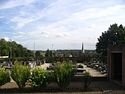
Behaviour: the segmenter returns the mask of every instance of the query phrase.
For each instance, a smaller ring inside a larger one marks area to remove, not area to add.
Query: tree
[[[41,57],[40,51],[36,51],[35,53],[35,57],[36,59],[40,59]]]
[[[99,53],[103,61],[104,61],[104,57],[107,56],[107,49],[109,44],[114,45],[116,45],[120,44],[125,43],[125,27],[124,27],[121,25],[118,26],[117,24],[112,24],[114,25],[110,25],[109,29],[106,31],[102,33],[102,34],[98,39],[98,41],[96,45],[96,49],[97,53]]]
[[[8,54],[9,50],[8,42],[7,42],[3,39],[1,39],[0,42],[0,55],[3,56],[10,54],[9,53]]]
[[[51,52],[48,48],[45,54],[45,56],[46,62],[51,63],[53,62],[53,55],[52,50]]]
[[[21,45],[16,43],[15,41],[7,41],[4,39],[0,39],[0,55],[3,56],[9,56],[12,60],[12,58],[16,59],[14,58],[20,58],[21,56],[22,59],[25,58],[33,57],[33,51],[29,50]]]

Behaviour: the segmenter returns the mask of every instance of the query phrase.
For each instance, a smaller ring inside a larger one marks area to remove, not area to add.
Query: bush
[[[6,69],[5,71],[5,68],[0,68],[0,86],[6,84],[4,83],[10,82],[10,78],[9,73]]]
[[[55,79],[59,87],[61,87],[63,89],[67,87],[70,83],[72,76],[73,78],[74,72],[73,68],[72,64],[71,64],[67,62],[63,62],[62,64],[58,64],[55,68],[54,72],[55,76]]]
[[[48,72],[47,71],[42,69],[43,68],[37,67],[33,69],[32,72],[31,78],[32,82],[32,86],[37,88],[41,88],[42,87],[43,88],[47,86],[49,84],[50,80],[51,78],[52,80],[51,76],[52,78],[52,74]]]
[[[83,79],[84,83],[84,90],[87,90],[89,87],[91,83],[91,76],[89,72],[85,72],[84,75],[84,81]]]
[[[19,87],[20,88],[21,88],[25,87],[25,83],[26,83],[30,76],[30,70],[28,66],[26,66],[19,64],[15,64],[12,69],[11,75],[12,79],[16,82]]]

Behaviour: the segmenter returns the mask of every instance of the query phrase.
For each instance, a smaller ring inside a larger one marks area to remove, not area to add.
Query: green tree
[[[3,56],[10,54],[9,53],[9,49],[8,42],[3,39],[1,39],[0,42],[0,55]]]
[[[45,54],[45,56],[46,62],[50,62],[49,63],[53,62],[53,55],[52,50],[51,52],[48,48]]]
[[[22,44],[18,44],[14,41],[7,41],[4,39],[0,39],[0,55],[3,56],[8,56],[12,59],[13,58],[28,58],[33,57],[33,51],[29,50],[21,45]]]
[[[109,29],[107,31],[103,32],[101,36],[98,38],[98,42],[96,44],[96,49],[97,53],[99,53],[103,61],[104,61],[104,57],[107,56],[107,48],[109,44],[114,45],[116,45],[120,44],[125,43],[125,27],[124,27],[121,25],[118,26],[117,24],[112,24],[114,25],[110,25]]]
[[[36,51],[35,53],[35,57],[36,59],[40,59],[41,57],[40,51]]]

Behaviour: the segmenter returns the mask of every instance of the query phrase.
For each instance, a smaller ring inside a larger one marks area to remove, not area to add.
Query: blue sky
[[[125,27],[125,4],[124,0],[0,0],[0,38],[5,38],[6,40],[10,40],[10,39],[15,41],[30,49],[34,49],[34,42],[35,44],[35,49],[43,50],[50,49],[81,49],[81,45],[83,41],[85,50],[86,49],[95,49],[95,45],[97,41],[97,39],[101,34],[103,32],[108,29],[110,25],[115,23],[119,24],[123,24]],[[53,43],[53,48],[52,46]]]

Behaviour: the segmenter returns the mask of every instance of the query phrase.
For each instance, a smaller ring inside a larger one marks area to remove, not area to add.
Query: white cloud
[[[24,18],[23,16],[23,18],[20,16],[16,16],[12,18],[11,21],[12,23],[13,21],[16,25],[16,28],[14,27],[16,29],[19,29],[25,26],[33,21],[34,21],[35,18],[33,17]],[[37,18],[37,17],[36,16],[36,18]]]
[[[107,17],[113,15],[120,10],[125,8],[124,5],[115,5],[108,7],[104,8],[96,7],[91,7],[85,8],[82,6],[77,6],[84,3],[79,1],[77,2],[76,2],[73,0],[66,1],[58,0],[57,2],[51,3],[45,8],[41,10],[36,10],[36,12],[34,13],[31,11],[26,11],[25,7],[24,9],[20,11],[21,12],[10,20],[15,23],[17,24],[16,29],[20,29],[20,28],[24,27],[24,26],[39,20],[42,19],[46,18],[47,20],[51,22],[51,20],[56,22],[57,21],[65,20],[66,19],[73,21],[82,21],[84,20],[97,18],[102,17]],[[34,8],[33,6],[31,7],[30,5],[30,8]],[[69,5],[70,3],[70,7]],[[75,10],[72,10],[73,9]]]
[[[7,9],[16,7],[21,6],[27,6],[35,1],[36,0],[10,0],[0,5],[0,9]]]
[[[9,41],[11,40],[7,37],[5,37],[3,38],[7,41]]]
[[[38,49],[44,45],[55,43],[58,44],[54,46],[61,48],[62,44],[66,46],[64,47],[67,48],[72,46],[68,46],[75,43],[79,44],[83,42],[84,42],[86,46],[85,47],[89,49],[94,48],[95,48],[94,46],[97,41],[97,39],[101,33],[102,32],[105,30],[107,30],[109,25],[114,23],[114,19],[111,18],[114,17],[118,17],[120,16],[116,13],[118,12],[122,12],[124,10],[124,6],[117,5],[117,6],[108,7],[104,9],[95,8],[91,8],[84,10],[82,10],[76,13],[71,13],[73,14],[69,16],[65,19],[62,19],[53,23],[48,23],[48,25],[43,25],[36,26],[36,27],[35,31],[29,32],[25,32],[25,34],[18,34],[18,35],[23,37],[21,38],[27,40],[29,39],[28,44],[30,40],[31,45],[33,40],[35,40],[37,45],[38,43],[39,45]],[[90,20],[89,22],[85,22],[88,20]],[[41,44],[41,45],[39,44],[40,42]],[[102,18],[104,17],[105,19]],[[27,36],[28,38],[26,38]],[[111,22],[113,23],[110,23]],[[27,42],[26,43],[27,45]]]
[[[31,49],[33,49],[33,42],[35,41],[38,50],[39,49],[45,49],[50,48],[51,44],[54,44],[55,48],[79,48],[81,47],[81,43],[84,42],[85,46],[85,48],[90,49],[95,48],[94,46],[97,41],[97,39],[103,31],[107,30],[110,24],[116,23],[125,24],[125,20],[124,22],[125,16],[124,12],[125,10],[125,6],[120,4],[120,1],[122,0],[113,2],[112,0],[108,0],[102,1],[98,0],[94,1],[90,0],[83,0],[85,1],[79,0],[58,0],[51,2],[48,1],[46,6],[41,8],[36,8],[39,6],[32,4],[36,1],[34,0],[27,0],[23,2],[22,0],[16,1],[18,0],[14,1],[11,0],[10,2],[4,4],[5,10],[6,8],[7,10],[7,5],[11,5],[8,8],[13,8],[17,6],[26,6],[21,8],[16,15],[12,17],[10,21],[11,23],[15,23],[14,28],[16,28],[14,34],[15,32],[15,36],[13,36],[13,39],[18,41],[27,47]]]
[[[48,6],[42,9],[35,10],[35,12],[33,11],[27,11],[27,7],[25,8],[21,8],[23,9],[19,12],[20,13],[16,15],[10,20],[13,22],[17,24],[16,30],[17,29],[19,29],[25,26],[26,25],[41,19],[45,17],[46,19],[47,20],[51,22],[52,21],[57,21],[65,19],[71,15],[76,11],[80,10],[82,8],[77,5],[81,4],[81,2],[79,2],[72,0],[57,0],[57,1],[49,3],[50,4],[46,5]],[[31,7],[30,5],[30,10],[34,10],[34,5],[32,5]],[[72,9],[73,7],[77,7],[76,8]],[[69,5],[70,3],[70,7]]]

